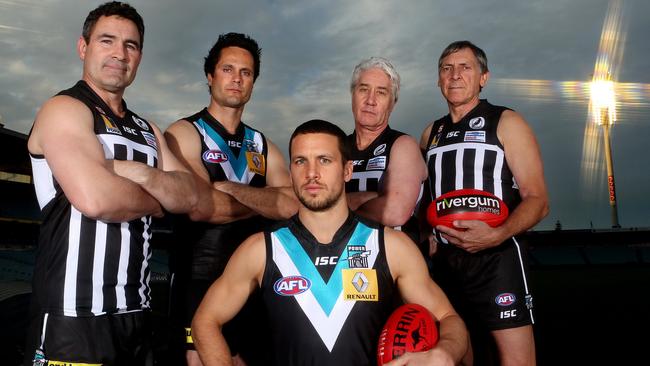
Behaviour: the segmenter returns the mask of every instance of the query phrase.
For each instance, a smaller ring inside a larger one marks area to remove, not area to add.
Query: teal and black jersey
[[[350,214],[347,220],[339,229],[329,244],[318,243],[311,233],[304,227],[296,216],[274,231],[265,233],[266,245],[266,266],[261,286],[262,296],[268,312],[272,333],[273,355],[273,365],[329,365],[346,366],[375,365],[377,341],[383,326],[395,306],[397,290],[389,270],[385,252],[383,227]]]
[[[198,113],[186,118],[197,130],[201,137],[202,149],[201,147],[202,160],[212,182],[226,180],[249,185],[255,187],[264,187],[266,183],[266,162],[268,149],[265,137],[262,133],[241,122],[234,134],[230,134],[205,108],[204,109]]]
[[[203,110],[185,119],[195,127],[201,138],[201,159],[209,175],[211,182],[230,181],[256,187],[266,187],[266,167],[268,148],[266,139],[262,133],[241,122],[234,134],[230,134],[207,110]],[[179,271],[187,271],[187,262],[191,262],[190,269],[190,279],[213,281],[222,273],[228,260],[238,245],[251,235],[264,229],[265,220],[258,216],[226,224],[213,224],[201,222],[191,222],[185,218],[179,218],[177,225],[177,235],[182,242],[178,249],[178,257],[173,260],[178,261]]]

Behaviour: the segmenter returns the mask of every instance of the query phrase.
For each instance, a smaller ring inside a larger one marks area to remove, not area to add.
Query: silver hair
[[[394,103],[397,103],[400,86],[400,76],[391,62],[384,58],[380,57],[370,57],[370,58],[363,60],[357,65],[355,67],[351,78],[350,87],[350,91],[353,92],[358,82],[362,72],[373,68],[377,68],[385,72],[391,81],[392,90],[392,94],[394,98]]]

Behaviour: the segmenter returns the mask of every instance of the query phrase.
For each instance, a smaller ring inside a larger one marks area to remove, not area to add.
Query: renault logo
[[[367,290],[368,286],[368,280],[366,276],[361,272],[357,272],[354,276],[352,280],[352,283],[358,292],[364,292]]]

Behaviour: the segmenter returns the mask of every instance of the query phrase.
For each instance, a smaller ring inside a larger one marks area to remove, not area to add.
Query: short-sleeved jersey
[[[427,143],[426,156],[432,199],[451,191],[461,189],[476,189],[489,192],[502,199],[507,205],[511,213],[521,201],[517,184],[507,164],[503,147],[497,136],[497,130],[501,114],[509,108],[499,106],[495,106],[482,99],[478,105],[457,123],[452,122],[450,114],[434,122]],[[446,242],[443,238],[437,236],[439,241]]]
[[[43,311],[66,316],[90,316],[149,308],[150,294],[148,261],[151,255],[150,240],[152,235],[150,227],[152,217],[146,216],[129,222],[109,223],[86,217],[72,205],[56,180],[44,155],[31,155],[35,189],[43,215],[33,279],[34,293],[39,305]],[[58,94],[76,98],[86,105],[92,113],[94,121],[94,132],[103,148],[106,159],[137,161],[156,168],[158,160],[158,142],[151,125],[124,106],[125,117],[118,117],[84,81],[80,81],[73,87]]]
[[[346,192],[382,192],[384,189],[384,182],[385,174],[389,166],[391,149],[396,140],[405,134],[399,131],[387,127],[370,145],[363,150],[358,150],[356,143],[356,131],[352,134],[348,136],[347,143],[351,153],[351,158],[353,162],[353,175],[349,182],[346,183]],[[406,232],[417,244],[419,233],[417,220],[413,215],[402,227],[395,228]],[[417,201],[419,204],[423,189],[421,184],[420,193]]]
[[[239,124],[234,134],[230,134],[207,110],[207,108],[185,119],[195,127],[201,138],[201,160],[209,175],[211,182],[230,181],[248,185],[254,187],[266,187],[266,177],[268,146],[263,134],[243,123]],[[212,281],[222,273],[228,260],[238,245],[251,235],[262,230],[265,220],[258,216],[226,224],[213,224],[201,222],[191,222],[185,219],[179,219],[179,231],[182,247],[177,248],[179,255],[185,256],[191,250],[191,278]]]
[[[376,361],[377,342],[381,329],[396,304],[397,291],[388,267],[385,253],[383,227],[351,214],[335,235],[330,244],[320,244],[300,222],[296,216],[272,232],[265,232],[266,248],[266,265],[261,286],[262,296],[269,315],[271,326],[274,358],[272,364],[285,366],[298,365],[322,365],[353,366],[374,365]]]

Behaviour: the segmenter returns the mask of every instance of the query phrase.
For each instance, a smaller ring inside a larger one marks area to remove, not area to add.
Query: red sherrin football
[[[508,209],[505,203],[499,198],[488,192],[472,189],[462,189],[449,192],[438,197],[429,206],[427,212],[427,217],[428,221],[432,226],[441,225],[449,227],[453,227],[453,220],[480,220],[486,223],[492,227],[496,227],[502,224],[508,217]]]
[[[398,357],[406,352],[417,352],[429,350],[437,344],[438,338],[438,331],[435,318],[427,309],[420,305],[416,304],[405,304],[396,309],[391,315],[387,321],[380,334],[377,353],[378,365],[380,366]]]

